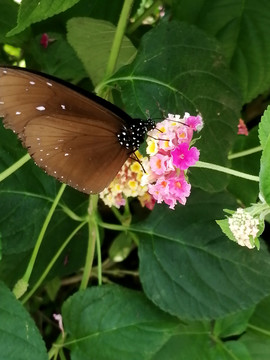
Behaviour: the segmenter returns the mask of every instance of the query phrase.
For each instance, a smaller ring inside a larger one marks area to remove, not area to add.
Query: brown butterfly
[[[132,118],[119,108],[105,100],[93,94],[87,92],[73,85],[53,77],[21,68],[0,66],[0,116],[4,118],[4,126],[16,132],[24,145],[38,166],[59,180],[85,193],[99,193],[112,181],[128,157],[137,150],[144,139],[146,132],[155,127],[155,123],[151,119],[144,121]]]

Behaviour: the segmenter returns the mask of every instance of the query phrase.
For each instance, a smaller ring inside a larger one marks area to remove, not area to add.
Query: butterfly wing
[[[117,135],[122,129],[124,121],[119,115],[106,106],[110,104],[101,100],[101,104],[94,98],[87,97],[76,91],[56,81],[28,71],[10,68],[0,68],[0,116],[4,116],[4,125],[17,133],[37,164],[49,174],[66,183],[86,193],[97,193],[103,190],[114,178],[129,155],[127,150],[118,143]]]

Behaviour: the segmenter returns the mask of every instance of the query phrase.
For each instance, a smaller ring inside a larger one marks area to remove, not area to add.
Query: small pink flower
[[[169,193],[168,181],[164,176],[160,176],[154,184],[149,184],[148,187],[148,191],[158,203],[161,203],[163,201],[164,197],[167,197]]]
[[[178,128],[176,132],[177,137],[177,141],[176,145],[178,145],[179,142],[190,142],[191,138],[192,140],[193,131],[186,126],[182,125],[184,126],[178,127]]]
[[[140,196],[138,197],[140,202],[143,207],[145,206],[146,207],[150,210],[153,210],[154,206],[156,202],[152,195],[148,192],[147,192],[142,196]]]
[[[196,147],[193,147],[189,149],[189,144],[187,143],[181,143],[176,149],[171,152],[171,153],[173,160],[173,164],[178,168],[182,170],[186,170],[189,167],[193,165],[198,161],[200,152],[199,151]]]
[[[49,37],[48,34],[44,33],[43,33],[41,37],[40,44],[45,48],[49,47],[48,46],[49,41]]]
[[[59,329],[61,330],[62,334],[63,338],[64,336],[64,329],[63,325],[62,316],[61,314],[53,314],[54,319],[58,322]]]
[[[169,183],[169,189],[170,193],[174,195],[179,202],[184,205],[186,202],[186,198],[189,197],[191,189],[191,185],[188,183],[187,182],[184,176],[179,176],[181,177],[174,177],[170,178]]]
[[[167,197],[163,199],[164,203],[170,206],[168,207],[173,210],[174,210],[174,208],[177,202],[177,199],[171,196],[169,197]]]
[[[40,42],[41,46],[42,46],[46,49],[48,47],[49,43],[55,41],[55,39],[50,38],[48,34],[47,33],[43,33],[41,37]]]
[[[151,157],[150,160],[150,167],[153,172],[158,175],[161,175],[167,172],[169,165],[169,163],[170,157],[166,155],[160,154],[162,153],[157,153],[157,154]]]
[[[202,118],[199,114],[198,116],[189,116],[186,120],[186,124],[194,130],[199,131],[200,131],[203,126],[203,123]]]
[[[158,153],[150,158],[150,167],[152,171],[158,175],[160,175],[165,172],[166,168],[166,167],[165,163],[168,158],[168,157]]]
[[[239,135],[243,135],[248,136],[249,133],[247,128],[243,120],[241,119],[239,119],[238,130],[237,134]]]
[[[174,142],[175,136],[175,134],[170,132],[163,134],[159,135],[159,149],[165,151],[163,152],[167,152],[175,148]]]
[[[115,197],[115,205],[117,208],[121,208],[120,207],[125,205],[126,201],[125,200],[122,196],[122,194],[117,194]]]

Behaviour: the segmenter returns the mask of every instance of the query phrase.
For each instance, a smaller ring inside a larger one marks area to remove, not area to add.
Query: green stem
[[[73,220],[78,221],[80,222],[85,220],[85,217],[84,216],[80,216],[75,213],[69,208],[65,205],[63,204],[59,204],[59,206],[65,214],[71,218]]]
[[[85,264],[81,282],[79,290],[84,290],[88,287],[87,286],[91,273],[94,255],[95,250],[96,238],[97,240],[98,227],[96,226],[97,218],[97,210],[98,196],[96,195],[91,195],[89,198],[89,207],[88,211],[89,215],[88,224],[89,229],[88,238],[88,244]]]
[[[65,248],[76,234],[87,222],[85,221],[81,223],[80,223],[67,238],[58,250],[48,265],[39,279],[35,284],[29,293],[22,299],[22,303],[24,304],[35,292],[39,287],[46,277],[51,269],[63,252]]]
[[[125,231],[129,229],[129,226],[126,226],[114,224],[106,223],[102,221],[99,221],[98,224],[100,226],[107,229],[118,231]]]
[[[144,20],[154,12],[158,6],[162,3],[161,0],[155,0],[152,5],[147,9],[145,11],[140,17],[138,17],[136,21],[129,26],[127,30],[127,34],[131,34],[132,33],[142,24]]]
[[[124,34],[125,33],[126,25],[127,24],[134,0],[125,0],[120,16],[116,30],[113,42],[112,47],[105,74],[105,77],[110,77],[114,71],[120,50],[121,45]]]
[[[257,147],[250,149],[242,151],[237,153],[231,154],[228,156],[228,159],[231,160],[236,158],[243,157],[249,155],[250,155],[257,152],[262,151],[262,146],[257,146]]]
[[[132,218],[130,210],[129,203],[126,197],[126,204],[125,202],[124,212],[122,218],[121,224],[127,226],[129,226],[131,224]]]
[[[28,284],[36,259],[46,231],[50,221],[52,217],[56,207],[65,189],[66,185],[62,184],[56,197],[55,198],[51,207],[44,222],[39,235],[31,256],[29,263],[24,275],[23,275],[22,279],[19,280],[19,282],[22,281],[26,284]],[[19,297],[23,295],[22,292]]]
[[[60,348],[59,355],[60,360],[67,360],[67,359],[64,353],[63,348],[61,350]]]
[[[121,223],[122,219],[122,216],[118,209],[114,206],[113,207],[112,205],[111,210],[114,214],[118,221]]]
[[[16,171],[22,166],[29,160],[31,159],[30,155],[27,153],[20,159],[8,168],[1,173],[0,176],[0,182],[2,181],[10,175]]]
[[[265,335],[269,337],[270,335],[270,331],[264,330],[263,328],[255,326],[251,324],[248,324],[248,328],[249,328],[259,333],[260,334],[261,334]]]
[[[63,336],[63,334],[60,334],[57,339],[55,343],[54,342],[51,348],[48,352],[48,358],[49,360],[51,359],[56,360],[59,354],[60,359],[62,359],[60,353],[63,348],[63,346],[65,339],[66,336]]]
[[[192,167],[205,168],[213,170],[214,170],[238,177],[253,181],[259,182],[259,177],[241,172],[231,169],[221,166],[214,164],[204,162],[200,161],[197,161],[195,165]]]
[[[97,223],[95,223],[96,235],[97,253],[98,271],[98,284],[101,285],[102,285],[102,264],[101,247],[99,232],[99,229]]]
[[[130,224],[132,219],[130,211],[129,204],[126,198],[126,201],[123,214],[121,214],[119,210],[114,206],[111,207],[111,211],[112,211],[119,222],[120,223],[123,225],[128,225]]]

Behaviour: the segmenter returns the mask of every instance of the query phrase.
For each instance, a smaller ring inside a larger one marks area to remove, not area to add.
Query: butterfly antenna
[[[142,164],[142,163],[134,151],[133,153],[131,154],[135,156],[134,157],[130,156],[131,159],[138,162],[140,165],[144,173],[146,173],[146,171],[143,165]]]

